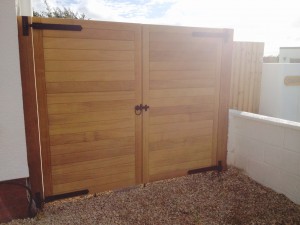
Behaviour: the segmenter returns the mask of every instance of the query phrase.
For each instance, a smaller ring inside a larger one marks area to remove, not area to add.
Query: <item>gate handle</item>
[[[137,115],[141,115],[144,109],[146,111],[151,107],[147,105],[143,106],[143,104],[139,104],[141,105],[136,105],[135,108],[135,114]]]

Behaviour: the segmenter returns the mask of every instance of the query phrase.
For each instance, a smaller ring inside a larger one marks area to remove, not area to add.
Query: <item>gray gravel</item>
[[[103,224],[107,225],[116,224],[126,224],[135,225],[139,224],[172,225],[180,224],[184,225],[195,224],[207,225],[221,224],[300,224],[300,206],[295,204],[284,196],[260,185],[235,168],[229,168],[229,170],[219,175],[215,172],[210,172],[150,183],[145,187],[139,186],[135,188],[103,193],[53,202],[46,204],[44,209],[35,219],[15,220],[7,224],[13,225],[38,224],[42,225],[51,224]]]

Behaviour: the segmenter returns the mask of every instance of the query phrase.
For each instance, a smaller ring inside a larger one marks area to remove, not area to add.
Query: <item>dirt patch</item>
[[[219,175],[215,172],[210,172],[177,178],[151,183],[144,187],[139,187],[132,189],[125,189],[121,191],[108,192],[69,199],[46,204],[43,212],[40,212],[35,219],[17,220],[13,221],[8,224],[39,224],[43,225],[50,224],[103,224],[107,225],[114,224],[128,224],[132,225],[143,224],[165,224],[173,225],[178,224],[186,225],[191,224],[207,225],[220,224],[269,224],[300,224],[300,206],[295,204],[284,196],[260,185],[235,168],[229,168],[229,170]]]

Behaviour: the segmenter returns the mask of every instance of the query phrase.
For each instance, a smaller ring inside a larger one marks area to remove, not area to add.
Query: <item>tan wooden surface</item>
[[[34,18],[35,22],[63,24],[79,24],[84,28],[81,32],[46,30],[33,30],[33,37],[35,64],[35,70],[40,126],[40,138],[45,196],[60,194],[86,189],[93,193],[186,174],[188,170],[217,165],[218,160],[226,161],[226,144],[230,71],[231,67],[232,30],[145,25],[61,19]],[[134,112],[134,106],[142,103],[150,106],[150,110],[138,116]],[[227,34],[227,38],[203,36],[194,36],[194,32],[213,34]]]
[[[134,106],[141,103],[141,26],[128,24],[76,21],[76,24],[81,24],[84,29],[80,32],[39,30],[34,30],[34,38],[35,54],[40,57],[36,59],[37,83],[41,126],[42,147],[45,194],[47,196],[87,189],[93,192],[101,191],[112,188],[120,188],[125,186],[137,184],[141,182],[141,130],[141,117],[135,118]],[[72,24],[74,20],[44,19],[33,18],[36,22],[51,23],[66,23]],[[92,27],[86,26],[93,24]]]
[[[284,80],[284,84],[287,86],[300,86],[300,76],[286,76]]]
[[[230,108],[249,112],[258,113],[259,108],[260,90],[260,86],[261,80],[263,59],[264,47],[264,43],[238,42],[234,42],[233,46],[232,69],[231,77],[230,98]]]
[[[220,85],[220,81],[222,65],[222,50],[224,41],[222,38],[194,37],[192,32],[225,32],[221,29],[210,30],[195,28],[174,27],[143,25],[143,103],[150,105],[150,110],[143,113],[143,177],[145,182],[177,176],[186,174],[188,170],[216,165],[217,161],[219,106]],[[222,94],[229,95],[229,90],[223,90],[227,92]],[[232,38],[230,35],[228,42],[232,42]],[[231,60],[231,55],[226,56]]]

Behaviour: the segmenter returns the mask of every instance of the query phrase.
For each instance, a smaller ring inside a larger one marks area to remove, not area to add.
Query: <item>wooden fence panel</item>
[[[232,67],[230,99],[230,108],[254,113],[258,113],[259,109],[260,91],[260,87],[262,71],[263,55],[264,47],[264,43],[240,42],[234,42],[233,47]]]

